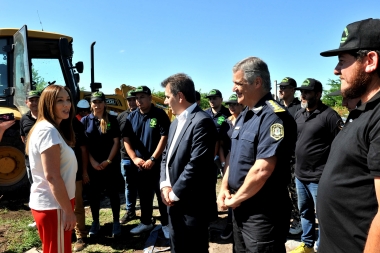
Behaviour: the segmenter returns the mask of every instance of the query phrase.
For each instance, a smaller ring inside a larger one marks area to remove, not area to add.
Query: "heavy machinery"
[[[14,191],[28,184],[25,166],[24,155],[24,144],[20,139],[19,122],[22,114],[26,113],[28,109],[25,103],[27,91],[35,90],[37,86],[44,86],[55,83],[61,85],[65,85],[70,89],[76,104],[79,99],[80,91],[78,84],[79,80],[79,73],[83,73],[83,63],[79,62],[73,65],[72,61],[73,51],[72,46],[73,38],[60,34],[41,31],[28,30],[26,25],[20,29],[0,29],[0,114],[7,113],[13,113],[16,120],[15,124],[5,132],[0,144],[0,194]]]
[[[120,87],[115,89],[115,94],[105,94],[107,107],[107,110],[110,111],[117,113],[120,113],[129,108],[125,100],[126,99],[126,95],[130,90],[135,89],[135,87],[123,84]],[[164,110],[168,115],[171,120],[173,116],[171,109],[167,107],[169,106],[164,105],[164,99],[160,97],[153,95],[152,96],[152,102],[155,106]],[[87,91],[81,91],[80,94],[80,99],[85,99],[89,101],[91,96],[91,92]]]

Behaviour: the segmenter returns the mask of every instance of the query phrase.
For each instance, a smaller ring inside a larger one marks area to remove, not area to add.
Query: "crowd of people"
[[[338,56],[339,61],[333,73],[341,78],[341,89],[329,95],[342,96],[344,105],[350,111],[345,123],[338,113],[321,102],[323,86],[316,78],[306,78],[300,86],[292,77],[285,77],[279,85],[279,101],[274,100],[271,91],[270,73],[267,64],[258,57],[247,57],[233,66],[233,93],[225,102],[228,108],[224,107],[222,92],[213,88],[207,95],[211,107],[204,111],[199,107],[200,93],[196,92],[194,82],[188,75],[181,73],[170,76],[160,83],[165,90],[165,104],[170,107],[176,118],[171,122],[165,111],[153,105],[151,91],[147,86],[140,86],[124,95],[129,109],[115,116],[108,113],[105,95],[100,91],[92,93],[90,101],[82,100],[75,106],[69,90],[63,86],[51,84],[40,93],[31,90],[26,97],[26,103],[30,110],[20,121],[21,138],[25,142],[27,174],[31,184],[30,206],[43,246],[43,252],[72,252],[71,239],[73,229],[77,239],[73,251],[83,251],[88,236],[96,238],[100,229],[99,214],[101,193],[105,192],[110,199],[113,221],[112,236],[121,236],[121,225],[136,219],[136,198],[139,197],[141,212],[140,223],[129,231],[134,235],[152,230],[153,197],[157,196],[163,235],[170,240],[172,252],[209,252],[209,224],[217,218],[218,207],[228,211],[227,224],[221,235],[222,240],[233,237],[233,252],[284,252],[288,234],[301,234],[301,244],[291,253],[327,252],[377,252],[380,247],[380,216],[379,212],[380,180],[379,131],[380,127],[380,19],[368,19],[349,24],[344,30],[338,49],[322,52],[322,56]],[[93,220],[90,229],[86,231],[82,190],[86,185]],[[120,219],[120,199],[118,194],[125,191],[126,204],[125,212]],[[5,130],[13,125],[14,121],[0,122],[0,140]],[[219,193],[216,197],[216,180],[219,172],[223,177]],[[294,96],[297,89],[301,93],[300,100]],[[316,234],[316,217],[320,223]]]

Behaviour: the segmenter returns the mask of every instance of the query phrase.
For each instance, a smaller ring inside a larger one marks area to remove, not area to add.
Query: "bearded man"
[[[342,96],[350,99],[361,98],[361,105],[351,111],[342,130],[334,141],[320,183],[318,194],[319,201],[317,210],[321,231],[321,236],[319,253],[332,252],[348,252],[352,253],[361,252],[379,252],[380,244],[380,216],[379,212],[380,190],[380,71],[379,63],[380,59],[380,19],[367,19],[349,24],[344,30],[340,42],[339,49],[321,52],[321,56],[338,56],[339,61],[334,70],[334,74],[340,77]]]
[[[331,144],[335,137],[339,132],[342,121],[337,112],[321,102],[322,85],[319,81],[312,78],[307,78],[297,90],[301,90],[301,105],[302,109],[296,112],[295,119],[297,126],[297,139],[295,152],[296,160],[295,168],[296,186],[298,198],[298,207],[300,212],[302,229],[303,231],[301,237],[302,243],[291,253],[305,253],[314,252],[313,248],[315,241],[318,248],[318,242],[315,237],[315,207],[317,203],[317,196],[318,184],[326,163],[330,149]]]

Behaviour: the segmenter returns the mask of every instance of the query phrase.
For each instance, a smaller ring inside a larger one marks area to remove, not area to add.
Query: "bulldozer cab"
[[[31,90],[36,90],[41,91],[47,86],[51,84],[57,84],[66,86],[70,89],[74,100],[74,106],[79,99],[80,90],[78,85],[79,79],[79,75],[83,70],[83,63],[72,64],[73,51],[72,46],[73,39],[68,36],[60,34],[41,31],[28,31],[26,24],[20,29],[0,29],[0,113],[13,113],[16,120],[16,123],[4,133],[3,138],[0,143],[0,194],[9,192],[16,191],[21,187],[26,186],[28,182],[26,172],[24,158],[24,152],[25,148],[20,136],[20,126],[19,121],[22,115],[29,111],[26,105],[26,99],[27,93]]]

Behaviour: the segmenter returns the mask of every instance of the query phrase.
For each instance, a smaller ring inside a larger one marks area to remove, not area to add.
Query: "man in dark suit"
[[[161,172],[160,187],[163,201],[168,206],[169,224],[172,252],[208,252],[208,224],[214,213],[216,198],[215,183],[214,149],[216,141],[216,128],[211,118],[196,104],[194,84],[191,78],[181,73],[169,77],[161,83],[165,90],[165,103],[170,106],[176,118],[170,126],[168,141],[163,156],[161,164]]]

